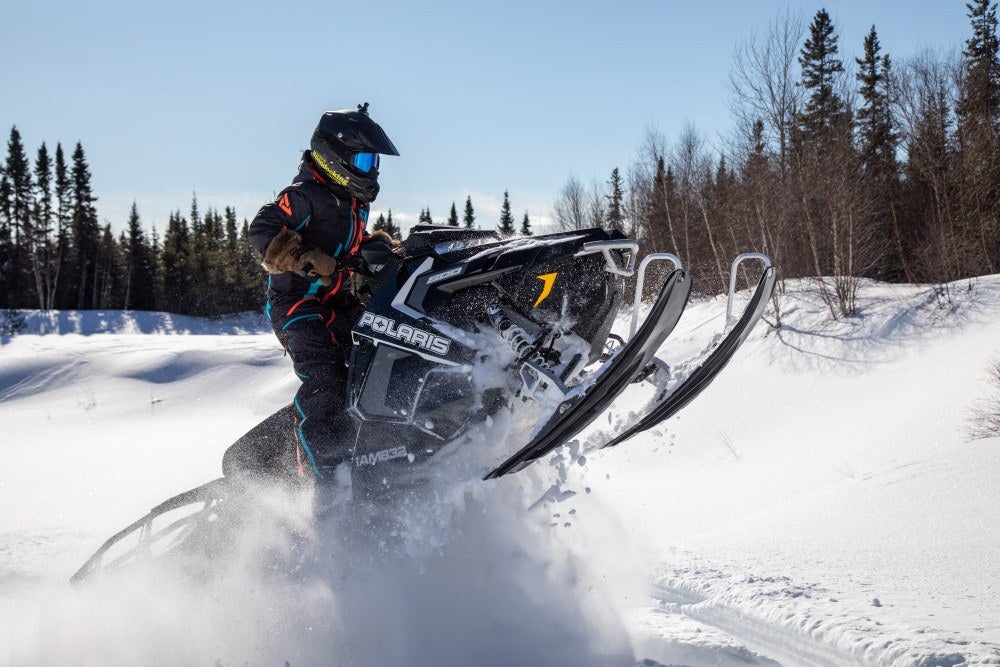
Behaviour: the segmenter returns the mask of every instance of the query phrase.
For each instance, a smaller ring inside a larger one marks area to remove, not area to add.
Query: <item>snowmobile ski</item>
[[[774,289],[776,275],[773,267],[768,266],[761,277],[754,293],[739,320],[718,345],[693,372],[663,398],[654,409],[622,433],[616,436],[601,448],[615,446],[669,418],[678,412],[706,388],[726,365],[749,335],[755,325],[761,317]]]
[[[649,314],[634,336],[598,372],[592,381],[577,389],[553,414],[531,442],[486,475],[484,479],[492,479],[519,470],[566,442],[598,417],[650,361],[658,348],[672,331],[684,311],[692,285],[686,269],[674,270],[663,286]]]

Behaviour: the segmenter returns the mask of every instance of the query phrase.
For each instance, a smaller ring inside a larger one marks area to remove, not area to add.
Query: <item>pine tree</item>
[[[973,0],[967,7],[973,31],[972,37],[967,40],[963,51],[965,70],[965,83],[957,110],[960,120],[960,127],[966,128],[963,134],[968,135],[974,130],[997,132],[1000,124],[1000,42],[996,9],[991,0]]]
[[[190,225],[190,245],[189,268],[191,274],[190,281],[190,301],[188,313],[200,315],[205,314],[203,307],[207,300],[209,263],[208,252],[208,244],[206,240],[205,231],[198,204],[196,193],[193,193],[188,221]]]
[[[11,128],[10,138],[8,142],[8,153],[5,168],[5,174],[9,183],[9,199],[6,207],[9,212],[9,221],[12,228],[15,245],[22,247],[20,236],[31,226],[32,200],[32,179],[30,169],[30,164],[20,134],[15,126]]]
[[[467,198],[464,209],[463,220],[463,224],[466,229],[473,229],[475,222],[475,216],[472,202],[471,201],[471,196],[467,196]]]
[[[393,223],[391,209],[388,212],[388,218],[385,214],[380,214],[373,227],[374,231],[383,231],[393,238],[398,240],[400,237],[400,229]]]
[[[71,170],[72,192],[71,199],[72,221],[73,267],[76,289],[75,309],[94,309],[98,307],[101,295],[100,273],[102,269],[102,235],[94,204],[96,200],[91,190],[91,176],[82,145],[77,142],[72,158],[73,162]]]
[[[163,310],[164,298],[163,300],[162,261],[162,244],[156,226],[151,225],[150,240],[148,247],[149,257],[151,263],[150,272],[150,280],[152,292],[151,298],[154,304],[156,310]]]
[[[859,67],[856,77],[860,84],[859,92],[863,102],[857,113],[857,118],[862,164],[865,172],[883,184],[897,173],[896,152],[899,136],[895,131],[889,87],[890,63],[888,55],[879,57],[880,45],[874,24],[864,41],[864,58],[855,59]]]
[[[225,227],[225,234],[227,250],[231,257],[235,258],[239,244],[236,212],[234,208],[227,206],[224,211]]]
[[[190,213],[190,221],[192,232],[195,230],[200,228],[201,224],[201,218],[199,213],[199,209],[196,192],[193,192]]]
[[[3,270],[5,304],[9,306],[22,308],[29,307],[36,302],[30,295],[28,276],[31,234],[31,222],[33,205],[32,194],[32,180],[29,161],[16,126],[11,129],[4,175],[5,179],[3,210],[7,230],[0,242],[5,242],[6,247],[0,257]]]
[[[58,258],[58,266],[53,308],[75,308],[76,298],[72,280],[66,278],[77,275],[74,271],[75,263],[73,253],[73,184],[61,144],[57,143],[55,155],[54,190],[56,226],[56,254]]]
[[[616,166],[612,171],[609,183],[611,190],[610,194],[605,195],[609,202],[607,214],[607,221],[609,226],[613,229],[620,231],[624,231],[624,214],[623,207],[624,191],[622,179],[619,170]]]
[[[433,220],[429,211],[429,207],[425,209],[422,209],[420,214],[418,218],[418,224],[433,224]]]
[[[454,201],[453,201],[449,215],[448,220],[448,224],[455,227],[459,226],[459,221],[456,208]]]
[[[221,314],[227,310],[223,296],[225,281],[224,259],[222,249],[225,245],[222,230],[222,219],[215,210],[210,208],[201,215],[195,193],[192,198],[191,209],[191,251],[189,262],[191,273],[190,293],[191,299],[191,313],[200,316],[213,316]]]
[[[257,253],[249,240],[249,223],[245,219],[239,233],[238,256],[237,261],[241,278],[239,293],[236,310],[247,311],[261,308],[260,304],[264,301],[266,288],[264,275],[259,266]]]
[[[963,268],[959,253],[955,252],[954,224],[951,215],[950,189],[954,159],[951,143],[952,117],[948,91],[942,87],[931,86],[919,93],[912,130],[908,132],[902,184],[900,226],[902,245],[907,257],[915,259],[924,252],[932,256],[932,262],[920,262],[915,268],[919,280],[946,283],[961,277]]]
[[[208,208],[201,218],[201,223],[197,228],[193,228],[195,271],[193,290],[195,297],[194,314],[202,316],[215,316],[230,312],[227,289],[228,285],[226,268],[229,261],[226,255],[226,244],[223,219],[216,209]],[[191,217],[196,217],[197,211],[193,205]]]
[[[35,188],[34,193],[34,210],[33,215],[35,232],[43,238],[47,238],[52,231],[54,213],[52,196],[53,178],[53,162],[48,152],[47,145],[43,142],[38,150],[36,157],[34,175]]]
[[[119,242],[125,254],[124,291],[122,306],[124,310],[133,309],[131,301],[133,289],[136,283],[136,278],[140,270],[138,266],[140,260],[141,252],[137,249],[141,246],[142,238],[142,230],[136,201],[133,200],[128,220],[126,224],[128,234],[123,233]]]
[[[164,309],[170,312],[185,314],[191,313],[193,305],[192,296],[191,237],[187,222],[178,211],[170,215],[164,239],[162,256],[163,276]]]
[[[4,163],[0,162],[0,308],[7,309],[13,308],[13,290],[9,278],[13,268],[13,255],[15,248],[12,235],[12,225],[10,208],[11,184],[6,172]]]
[[[1000,270],[1000,42],[996,9],[991,0],[974,0],[967,6],[973,34],[967,41],[963,51],[965,76],[957,108],[963,202],[964,222],[979,249],[979,265],[972,270],[976,273],[994,273]]]
[[[227,206],[224,210],[222,222],[224,226],[221,231],[223,242],[221,253],[223,264],[223,293],[219,298],[225,304],[223,312],[239,312],[247,309],[243,306],[241,295],[245,279],[241,272],[239,252],[239,233],[235,208]]]
[[[822,154],[827,143],[850,136],[849,117],[845,103],[836,92],[837,79],[844,71],[842,62],[838,57],[838,38],[828,12],[821,8],[810,25],[810,36],[806,41],[800,53],[799,62],[802,69],[802,86],[808,96],[804,107],[798,118],[799,144],[813,150],[815,154]]]
[[[721,154],[716,169],[714,180],[710,187],[711,199],[710,204],[713,208],[713,219],[721,222],[730,220],[734,218],[726,208],[732,200],[732,194],[736,186],[736,179],[727,162],[725,154]]]
[[[30,242],[32,269],[39,308],[45,310],[53,308],[60,261],[58,254],[58,246],[53,239],[54,210],[52,196],[53,164],[44,141],[38,151],[35,163],[34,178],[35,182],[33,220]]]
[[[95,263],[95,280],[94,309],[101,309],[118,308],[124,299],[123,291],[124,283],[122,275],[124,269],[123,252],[121,247],[112,234],[110,224],[106,224],[100,234],[99,248]]]
[[[500,233],[501,237],[508,237],[513,236],[515,232],[514,219],[511,212],[511,206],[509,200],[509,194],[506,190],[504,193],[504,200],[502,205],[500,219],[498,229]]]
[[[902,236],[898,227],[895,202],[899,188],[899,166],[896,158],[899,136],[895,129],[890,88],[890,60],[888,55],[880,56],[880,45],[874,24],[863,43],[864,56],[855,60],[859,67],[856,77],[859,83],[859,94],[863,103],[857,112],[857,123],[862,177],[869,187],[875,208],[875,243],[886,249],[873,272],[874,277],[884,280],[902,280],[910,273],[902,246]]]
[[[671,200],[675,195],[675,185],[672,170],[667,167],[663,155],[658,155],[656,162],[656,168],[650,188],[650,195],[648,219],[648,233],[652,252],[676,251],[678,247],[673,228],[671,213]]]
[[[530,236],[534,233],[532,231],[528,213],[529,212],[525,211],[520,230],[520,236]]]
[[[389,209],[387,215],[385,223],[385,230],[393,239],[401,240],[401,228],[393,222],[391,209]]]
[[[127,233],[124,245],[124,259],[122,308],[134,310],[155,310],[157,305],[155,299],[155,277],[151,250],[142,227],[136,202],[133,201],[127,224]]]
[[[749,138],[749,149],[744,177],[749,178],[760,176],[766,171],[768,166],[767,147],[766,140],[764,136],[765,126],[764,122],[761,118],[757,118],[753,123]]]

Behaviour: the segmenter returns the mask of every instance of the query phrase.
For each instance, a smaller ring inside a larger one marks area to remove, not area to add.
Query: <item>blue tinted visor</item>
[[[379,153],[374,153],[366,152],[364,153],[357,153],[353,155],[352,162],[353,166],[361,172],[366,173],[378,168],[379,162]]]

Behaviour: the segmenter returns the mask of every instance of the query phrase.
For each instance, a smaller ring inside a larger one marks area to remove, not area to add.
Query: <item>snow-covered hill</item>
[[[970,442],[963,430],[973,404],[990,391],[985,368],[1000,352],[1000,275],[954,285],[947,300],[928,288],[865,284],[858,317],[831,324],[817,294],[806,285],[790,285],[779,332],[761,325],[716,382],[674,420],[615,449],[594,451],[595,443],[642,406],[642,388],[632,389],[574,445],[518,474],[489,483],[471,480],[440,489],[432,504],[410,503],[391,518],[346,514],[315,538],[321,557],[291,576],[233,564],[226,576],[194,586],[151,574],[74,590],[66,580],[102,540],[165,498],[217,476],[222,452],[238,435],[290,399],[297,383],[272,336],[257,318],[216,321],[132,313],[67,313],[29,318],[29,332],[0,345],[0,444],[6,471],[0,483],[0,661],[9,664],[315,664],[402,665],[475,664],[627,665],[862,664],[905,665],[1000,664],[1000,438]],[[716,299],[693,303],[661,354],[674,363],[698,353],[722,321],[725,301]]]

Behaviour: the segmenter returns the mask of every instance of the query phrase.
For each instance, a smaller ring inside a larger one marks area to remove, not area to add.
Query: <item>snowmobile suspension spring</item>
[[[536,343],[522,327],[516,325],[507,318],[501,308],[494,303],[487,307],[486,312],[492,323],[517,356],[519,361],[523,361],[530,357],[532,362],[549,368],[549,362],[538,352]]]

